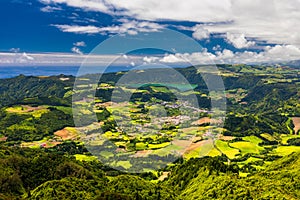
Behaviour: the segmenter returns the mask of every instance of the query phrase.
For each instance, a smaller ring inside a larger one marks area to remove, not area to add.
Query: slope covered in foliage
[[[154,183],[144,179],[136,175],[114,173],[111,173],[111,169],[105,167],[96,161],[92,162],[80,162],[69,156],[68,157],[54,153],[45,153],[40,150],[21,149],[1,147],[0,154],[0,195],[1,199],[15,199],[19,198],[24,199],[300,199],[300,190],[299,186],[300,178],[299,172],[300,168],[300,154],[295,153],[278,160],[261,172],[256,173],[244,178],[238,176],[239,169],[237,165],[229,165],[218,158],[213,158],[207,157],[189,160],[170,168],[170,174],[168,178],[162,182]]]
[[[191,160],[182,165],[177,166],[172,172],[170,177],[166,180],[164,184],[176,189],[177,195],[178,193],[177,199],[300,199],[300,189],[299,185],[300,181],[300,177],[299,173],[300,167],[300,153],[294,153],[277,161],[268,167],[265,171],[259,172],[248,177],[244,178],[239,177],[236,172],[238,171],[237,166],[228,166],[215,159],[210,158],[196,159]]]

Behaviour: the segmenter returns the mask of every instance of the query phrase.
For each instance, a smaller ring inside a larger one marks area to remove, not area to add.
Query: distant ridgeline
[[[0,106],[6,106],[18,104],[44,105],[61,105],[70,106],[70,102],[71,95],[65,96],[67,92],[72,90],[72,86],[74,81],[74,77],[65,75],[48,77],[37,77],[20,75],[20,76],[14,78],[6,79],[0,79]]]
[[[300,199],[299,181],[300,159],[300,149],[300,119],[299,88],[300,82],[299,69],[279,66],[218,65],[219,73],[223,80],[226,89],[227,105],[226,121],[213,142],[213,149],[203,158],[198,158],[204,147],[200,145],[206,140],[205,134],[209,127],[210,112],[200,114],[201,119],[189,126],[185,125],[180,131],[178,124],[185,114],[180,112],[177,93],[184,98],[196,96],[200,110],[208,111],[211,107],[209,91],[198,70],[193,67],[175,69],[187,79],[192,87],[188,89],[180,85],[172,84],[166,85],[162,84],[130,85],[123,87],[118,87],[117,83],[126,72],[120,72],[103,74],[96,87],[91,87],[91,80],[95,80],[96,74],[86,75],[79,78],[80,82],[77,92],[84,94],[95,89],[95,107],[92,111],[96,113],[97,119],[105,136],[113,142],[119,151],[138,154],[155,151],[155,157],[171,157],[160,149],[166,148],[171,151],[179,147],[172,146],[174,136],[179,134],[181,141],[191,135],[196,139],[191,141],[195,148],[186,152],[175,163],[157,171],[151,171],[139,174],[124,173],[105,166],[92,155],[78,138],[73,119],[72,108],[72,100],[78,103],[86,103],[91,97],[84,99],[72,99],[75,77],[64,75],[46,77],[20,76],[8,79],[0,79],[0,199]],[[161,132],[154,137],[139,135],[135,138],[131,135],[122,133],[117,126],[113,116],[121,116],[122,106],[128,106],[131,118],[135,124],[146,124],[152,121],[147,115],[150,111],[159,115],[160,109],[150,107],[157,102],[166,109],[166,118],[173,120],[174,124],[168,123],[161,127]],[[111,107],[112,93],[117,90],[118,94],[132,94],[128,105],[116,104]],[[123,161],[117,169],[135,167],[133,163]],[[109,147],[104,153],[108,160],[112,157],[112,153]],[[91,135],[100,131],[91,129],[86,134]],[[144,155],[141,159],[147,161],[148,157]],[[136,77],[143,72],[137,71]],[[84,109],[85,113],[91,112]]]

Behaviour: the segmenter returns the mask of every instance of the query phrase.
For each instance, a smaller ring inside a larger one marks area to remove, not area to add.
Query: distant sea
[[[90,74],[103,72],[104,67],[89,67],[88,70],[81,72],[81,74],[78,74],[79,66],[57,66],[59,67],[51,66],[11,66],[3,67],[5,66],[0,66],[0,79],[9,78],[15,77],[21,75],[21,74],[27,76],[47,76],[60,75],[60,74],[77,76],[78,75]],[[130,66],[124,67],[126,66],[110,66],[105,69],[105,73],[112,72],[127,71],[134,68],[135,67]],[[175,66],[175,65],[171,67],[175,67],[173,68],[181,67],[187,67],[185,66]]]
[[[74,66],[63,67],[61,66],[57,67],[51,66],[29,66],[31,67],[25,66],[16,66],[18,67],[10,66],[6,67],[0,66],[0,79],[6,78],[10,78],[18,76],[21,74],[28,76],[48,76],[64,74],[65,75],[71,75],[76,76],[78,72],[79,68],[80,67]],[[105,72],[111,72],[126,71],[131,69],[131,67],[123,67],[117,66],[115,67],[111,67],[107,68]],[[99,68],[92,67],[90,70],[85,73],[85,74],[99,72]]]

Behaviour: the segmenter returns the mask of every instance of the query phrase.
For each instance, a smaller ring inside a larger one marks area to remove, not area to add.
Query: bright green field
[[[298,135],[289,135],[283,134],[281,135],[282,143],[283,144],[287,144],[287,142],[289,139],[296,138],[300,138],[300,136]]]
[[[263,141],[263,140],[255,136],[245,136],[247,137],[243,137],[243,140],[253,143],[257,145]]]
[[[270,141],[275,141],[275,138],[271,135],[267,133],[262,133],[264,134],[259,135],[266,139]]]
[[[300,146],[279,146],[279,147],[273,150],[273,154],[274,153],[278,155],[285,156],[290,154],[294,152],[300,152]]]
[[[252,153],[259,154],[260,151],[263,150],[264,150],[264,148],[259,146],[256,144],[250,142],[246,142],[240,141],[242,142],[238,142],[230,143],[230,147],[231,146],[240,150],[242,154]]]
[[[215,148],[214,148],[209,152],[208,156],[213,157],[217,156],[221,156],[221,152],[219,151]]]
[[[230,159],[232,159],[236,157],[236,155],[240,153],[238,149],[231,148],[228,144],[228,142],[219,140],[218,140],[214,143],[216,143],[216,147],[224,154]]]
[[[83,161],[92,161],[97,160],[97,157],[95,156],[89,156],[81,154],[76,154],[74,155],[76,159],[76,160]]]
[[[136,150],[142,150],[147,149],[147,144],[146,144],[142,142],[138,142],[140,143],[136,143]]]
[[[240,163],[242,163],[246,164],[251,163],[257,161],[262,161],[262,159],[253,157],[249,157],[246,161]]]
[[[257,161],[261,161],[264,159],[259,158],[251,157],[246,160],[242,162],[238,162],[238,165],[241,167],[245,165],[246,164],[252,163]]]
[[[149,149],[158,149],[166,147],[170,145],[170,142],[164,142],[166,143],[156,144],[150,144],[148,145]]]

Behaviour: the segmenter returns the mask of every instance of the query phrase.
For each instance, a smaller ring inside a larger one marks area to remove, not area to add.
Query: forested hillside
[[[227,110],[223,127],[213,127],[211,111],[211,96],[199,70],[202,66],[177,69],[191,84],[189,88],[183,84],[167,84],[160,83],[140,85],[117,85],[118,80],[127,72],[105,73],[97,83],[91,83],[97,75],[93,74],[78,78],[77,89],[73,90],[75,78],[71,76],[29,77],[21,75],[14,78],[0,80],[0,199],[161,199],[300,199],[299,173],[300,167],[300,93],[298,88],[300,84],[299,69],[277,66],[218,65],[225,87]],[[88,109],[79,109],[76,114],[82,117],[82,126],[76,128],[73,119],[72,103],[76,105],[87,105]],[[127,102],[113,102],[112,95],[114,91],[122,96],[132,94]],[[192,107],[183,101],[195,97],[198,106]],[[89,117],[95,117],[95,123],[85,124]],[[137,77],[147,70],[133,72]],[[159,116],[159,120],[151,120],[151,115]],[[93,137],[99,133],[106,140]],[[96,96],[87,96],[92,90]],[[141,173],[130,173],[135,170]],[[94,154],[93,150],[101,150]],[[174,156],[179,152],[181,156]],[[161,69],[156,69],[158,74]]]
[[[0,189],[1,199],[12,199],[16,198],[35,199],[246,199],[300,199],[300,194],[299,183],[300,157],[300,153],[295,153],[276,161],[262,172],[256,173],[246,178],[242,178],[238,176],[238,166],[225,164],[218,158],[213,158],[207,157],[203,158],[191,159],[180,164],[172,168],[170,176],[162,182],[155,183],[149,180],[147,174],[133,175],[126,175],[112,169],[107,168],[97,161],[89,162],[76,161],[75,157],[54,153],[46,153],[40,150],[1,147],[0,154],[0,181],[1,185]]]

